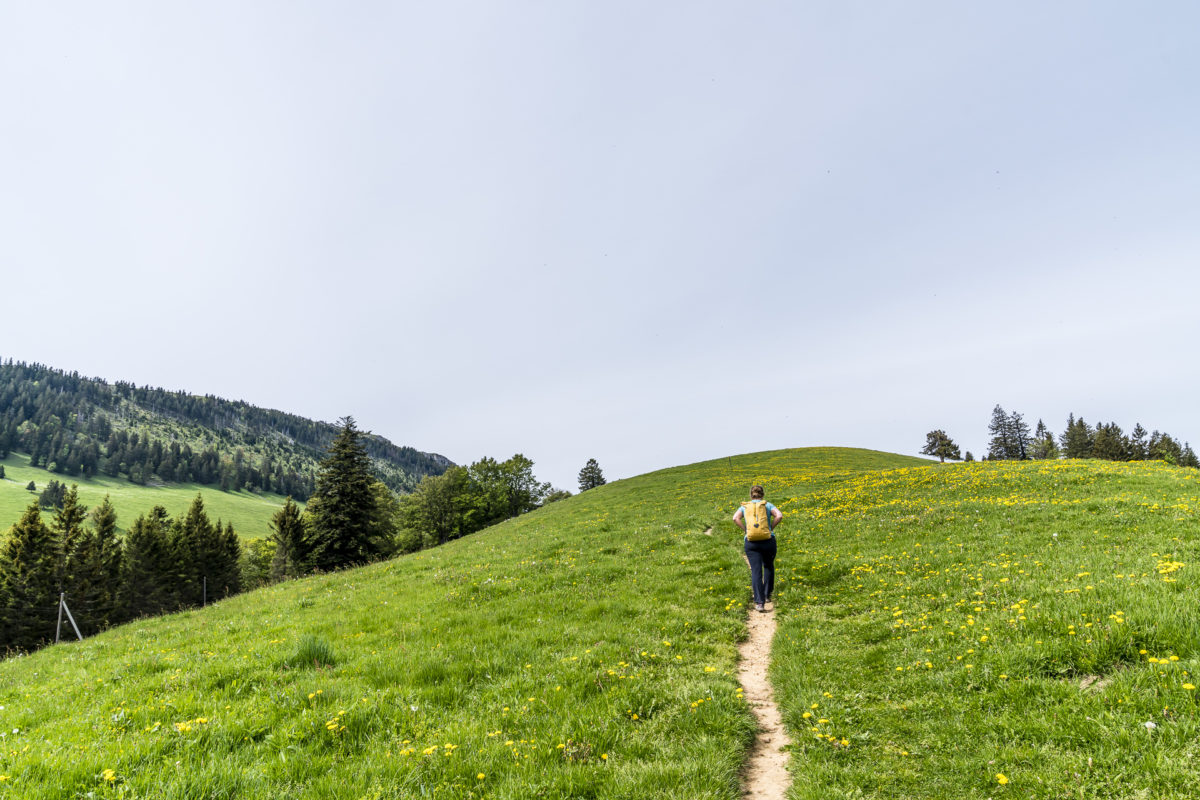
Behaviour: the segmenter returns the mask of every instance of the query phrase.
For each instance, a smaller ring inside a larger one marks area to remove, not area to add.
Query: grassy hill
[[[118,514],[118,524],[123,531],[140,515],[147,513],[154,505],[162,505],[174,517],[184,514],[198,493],[202,494],[207,512],[213,521],[231,522],[241,538],[246,539],[262,538],[270,534],[269,522],[276,511],[283,506],[285,499],[275,494],[240,491],[221,492],[217,487],[187,483],[158,486],[140,486],[119,478],[100,476],[91,479],[54,475],[43,469],[30,467],[28,455],[13,453],[1,461],[5,469],[5,478],[0,480],[0,538],[38,496],[26,490],[28,483],[34,480],[39,493],[52,478],[68,485],[78,484],[80,501],[92,509],[108,495]],[[46,511],[47,519],[54,512]]]
[[[1198,781],[1195,674],[1200,658],[1200,605],[1191,578],[1199,528],[1200,473],[1163,466],[1098,462],[946,465],[862,450],[808,449],[741,456],[671,469],[601,487],[449,545],[362,569],[281,585],[0,663],[0,797],[300,797],[321,798],[478,797],[733,798],[753,722],[736,683],[736,642],[743,632],[749,590],[731,514],[751,483],[760,480],[787,516],[780,534],[779,628],[771,673],[794,740],[792,797],[1188,797]]]

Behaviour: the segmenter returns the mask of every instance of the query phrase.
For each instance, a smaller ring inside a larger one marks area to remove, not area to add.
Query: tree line
[[[1082,418],[1070,413],[1064,430],[1056,437],[1040,418],[1032,430],[1021,413],[1005,411],[1000,405],[995,405],[988,428],[989,442],[985,460],[1032,460],[1066,458],[1092,458],[1116,461],[1136,461],[1157,460],[1184,467],[1200,468],[1200,460],[1189,444],[1158,430],[1148,431],[1138,422],[1127,435],[1116,422],[1089,424]],[[958,445],[941,429],[928,432],[923,454],[966,461],[974,460],[973,454],[967,450],[965,457],[960,455]]]
[[[46,522],[37,501],[33,502],[10,531],[0,551],[0,653],[33,649],[53,640],[60,596],[64,594],[84,636],[132,619],[192,607],[237,593],[241,589],[240,542],[231,524],[212,523],[198,494],[185,515],[174,520],[160,505],[135,520],[124,537],[119,536],[116,513],[107,497],[91,512],[79,502],[76,485],[64,491],[61,505]]]
[[[379,559],[436,546],[483,529],[570,495],[536,479],[531,460],[519,453],[504,461],[484,457],[467,467],[453,466],[440,475],[424,477],[411,494],[397,497],[370,475],[370,464],[361,445],[361,437],[352,418],[346,418],[318,477],[318,487],[303,513],[290,498],[271,521],[272,534],[266,542],[254,545],[248,579],[258,583],[297,577],[313,572],[363,564]]]
[[[230,524],[210,523],[199,494],[185,516],[173,520],[160,505],[136,519],[123,539],[118,534],[116,515],[108,499],[90,513],[78,501],[77,487],[52,482],[11,529],[0,553],[0,652],[32,649],[52,640],[58,597],[64,592],[84,634],[135,618],[188,608],[273,582],[364,564],[444,543],[570,495],[536,479],[532,461],[519,453],[504,462],[485,457],[467,467],[454,466],[440,476],[426,476],[411,495],[398,496],[375,476],[362,434],[351,417],[346,417],[318,471],[314,491],[303,510],[290,496],[272,519],[270,537],[241,543]],[[580,473],[580,491],[606,483],[594,458]],[[42,501],[56,509],[49,524],[41,516]]]
[[[0,364],[0,459],[12,451],[29,452],[32,464],[58,475],[90,478],[102,473],[141,484],[153,481],[192,482],[234,490],[268,491],[304,500],[313,492],[317,462],[338,431],[336,426],[224,399],[101,380],[10,359]],[[410,491],[424,474],[440,474],[450,463],[442,457],[395,445],[382,437],[367,435],[363,442],[381,480],[395,491]]]

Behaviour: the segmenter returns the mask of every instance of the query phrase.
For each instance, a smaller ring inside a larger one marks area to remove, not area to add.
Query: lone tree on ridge
[[[945,463],[946,457],[955,460],[962,460],[959,447],[944,431],[939,429],[927,433],[927,442],[921,453],[939,457],[941,463]]]
[[[598,462],[594,458],[590,458],[580,472],[578,477],[579,483],[579,490],[582,492],[605,484],[606,482]]]

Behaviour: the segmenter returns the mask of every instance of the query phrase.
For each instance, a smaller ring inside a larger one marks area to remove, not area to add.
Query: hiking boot
[[[765,604],[761,603],[757,603],[756,606],[757,611],[761,612],[765,612],[766,611]]]

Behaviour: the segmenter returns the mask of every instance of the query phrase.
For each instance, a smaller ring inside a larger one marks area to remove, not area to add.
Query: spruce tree
[[[1008,414],[998,404],[994,408],[988,430],[990,438],[987,458],[991,460],[1013,458],[1011,454],[1016,450],[1011,438],[1012,431]]]
[[[1185,442],[1180,460],[1178,465],[1185,467],[1200,468],[1200,460],[1194,450],[1191,448],[1190,443]]]
[[[271,579],[276,581],[297,578],[305,573],[309,555],[309,543],[308,534],[299,507],[289,495],[284,506],[273,517],[270,524],[272,532],[270,537],[276,547],[271,566]]]
[[[222,533],[219,520],[217,526],[220,546],[218,558],[214,572],[215,583],[209,582],[209,597],[228,597],[239,593],[242,589],[240,564],[241,552],[240,540],[231,523],[226,523]],[[215,586],[216,596],[213,592]]]
[[[146,515],[139,516],[130,528],[126,537],[121,580],[120,603],[126,619],[160,614],[175,610],[179,604],[180,585],[179,562],[170,535],[171,524],[168,513],[160,506],[156,506]]]
[[[578,476],[579,486],[579,491],[583,492],[596,487],[607,484],[597,460],[593,458],[589,458],[585,465],[581,470]]]
[[[331,570],[370,562],[380,554],[372,535],[371,522],[375,513],[375,496],[372,486],[375,481],[363,440],[363,434],[358,431],[352,416],[338,421],[342,426],[319,470],[316,488],[308,503],[309,521],[312,537],[312,561],[317,570]]]
[[[1030,457],[1037,460],[1054,459],[1059,458],[1059,450],[1053,435],[1043,421],[1039,418],[1030,447]]]
[[[1067,458],[1090,458],[1092,453],[1093,432],[1083,418],[1075,419],[1073,413],[1069,415],[1066,429],[1060,438],[1063,456]]]
[[[29,650],[52,640],[59,598],[57,582],[59,567],[58,547],[52,532],[42,521],[38,504],[34,502],[27,509],[17,524],[10,529],[8,538],[0,552],[0,595],[4,604],[0,611],[0,653],[13,649]]]
[[[1130,442],[1116,423],[1097,424],[1093,438],[1092,447],[1092,457],[1105,460],[1118,461],[1128,460],[1129,454],[1132,448]]]
[[[1148,433],[1144,427],[1137,423],[1131,433],[1129,441],[1130,450],[1129,459],[1139,461],[1146,460],[1148,456],[1148,450],[1147,441]]]
[[[124,621],[119,611],[118,599],[121,577],[122,547],[117,531],[117,517],[108,495],[93,511],[83,550],[85,554],[74,571],[75,596],[79,598],[80,610],[88,613],[76,613],[77,620],[86,633],[95,632]]]
[[[1161,460],[1173,465],[1178,464],[1183,454],[1180,445],[1169,435],[1156,430],[1151,434],[1148,446],[1148,452],[1151,459]]]
[[[74,484],[63,495],[61,505],[55,513],[50,526],[58,548],[58,564],[57,579],[59,591],[73,594],[75,586],[74,574],[84,556],[82,549],[85,544],[85,529],[84,525],[87,515],[87,508],[78,502],[78,486]]]
[[[205,510],[202,497],[198,492],[185,516],[176,523],[174,534],[176,552],[183,572],[183,579],[180,584],[183,605],[199,606],[210,599],[223,595],[214,587],[221,586],[226,579],[226,560],[223,533],[218,522],[214,527]]]

